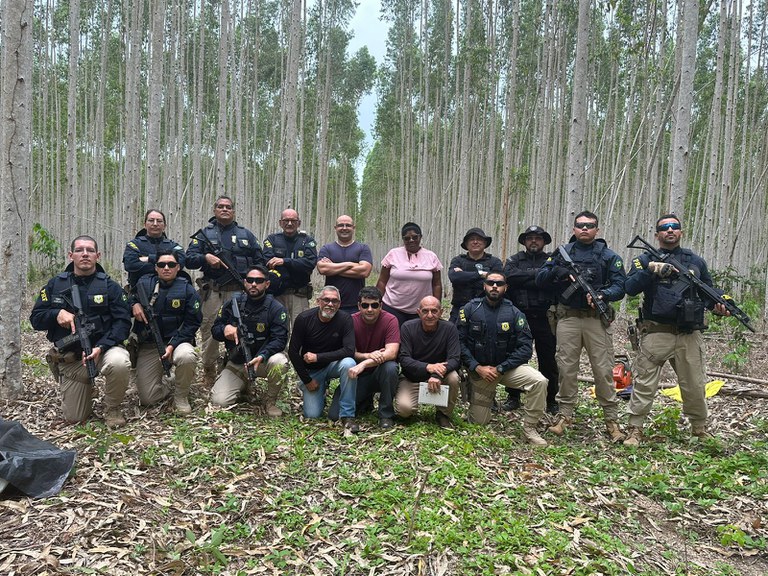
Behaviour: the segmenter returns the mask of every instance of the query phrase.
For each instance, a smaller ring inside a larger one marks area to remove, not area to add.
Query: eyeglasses
[[[375,302],[369,303],[362,302],[359,304],[361,308],[366,310],[369,309],[377,309],[381,306],[379,302]]]
[[[168,268],[173,269],[177,267],[178,263],[174,261],[160,261],[162,262],[158,262],[154,265],[158,268]]]
[[[421,236],[416,235],[414,236],[403,236],[402,239],[406,242],[411,242],[418,241],[420,237]]]
[[[301,221],[297,219],[282,219],[281,222],[285,224],[297,224]]]
[[[438,317],[441,313],[441,309],[422,309],[421,308],[420,313],[425,316],[432,315],[438,315]]]
[[[245,277],[244,279],[246,283],[259,285],[264,283],[268,280],[267,279],[262,277]]]
[[[340,299],[334,298],[321,297],[319,300],[326,304],[332,305],[336,305],[340,304]]]
[[[165,220],[161,219],[148,219],[147,218],[146,223],[153,224],[163,224]]]
[[[338,228],[353,228],[354,226],[354,224],[346,223],[340,223],[335,225]]]
[[[233,206],[229,204],[217,204],[216,207],[217,209],[224,210],[233,210]]]
[[[574,226],[575,228],[580,229],[586,229],[591,230],[597,228],[597,224],[596,223],[588,222],[576,222]]]
[[[485,285],[493,287],[499,287],[506,286],[506,282],[502,280],[485,280],[484,283]]]
[[[681,225],[677,222],[671,222],[662,224],[656,226],[656,231],[659,232],[670,230],[681,230]]]

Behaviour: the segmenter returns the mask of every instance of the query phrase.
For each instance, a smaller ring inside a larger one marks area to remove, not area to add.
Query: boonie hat
[[[486,243],[486,247],[490,246],[492,241],[492,237],[486,235],[482,229],[478,227],[470,228],[465,235],[461,244],[461,248],[468,249],[466,243],[469,237],[473,235],[477,235],[483,238]]]
[[[519,235],[518,240],[519,244],[524,245],[526,236],[533,234],[542,236],[544,240],[544,245],[550,244],[552,240],[550,235],[542,227],[535,225],[529,227]]]

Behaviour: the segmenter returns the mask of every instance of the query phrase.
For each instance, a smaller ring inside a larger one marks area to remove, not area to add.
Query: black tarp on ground
[[[75,461],[76,452],[60,449],[49,443],[30,434],[20,423],[0,418],[0,477],[23,494],[33,498],[51,497],[59,492]]]

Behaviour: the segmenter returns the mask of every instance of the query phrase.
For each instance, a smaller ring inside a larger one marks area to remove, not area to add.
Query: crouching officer
[[[508,388],[518,389],[527,392],[524,408],[523,433],[529,443],[539,446],[546,446],[547,442],[537,433],[536,425],[544,414],[547,380],[542,374],[527,364],[532,355],[532,336],[525,317],[510,301],[505,299],[506,282],[503,274],[490,272],[484,279],[485,296],[471,300],[461,309],[458,326],[463,362],[468,369],[473,391],[467,419],[472,423],[487,424],[491,421],[491,406],[499,383]]]
[[[214,384],[211,394],[211,402],[215,405],[224,407],[233,405],[248,383],[248,374],[244,356],[239,346],[238,322],[234,314],[232,300],[236,299],[243,326],[241,332],[247,333],[250,343],[248,347],[253,359],[250,364],[257,377],[267,378],[267,390],[265,398],[265,406],[268,416],[279,417],[283,413],[276,405],[288,368],[288,360],[283,352],[288,340],[287,313],[283,305],[267,292],[270,285],[268,270],[262,265],[251,267],[244,279],[245,292],[237,295],[223,305],[212,329],[213,338],[226,344],[228,362]]]
[[[111,427],[125,425],[125,420],[120,409],[128,384],[130,365],[129,353],[120,345],[128,336],[130,329],[130,310],[127,298],[121,287],[108,277],[98,262],[101,256],[95,240],[89,236],[79,236],[72,241],[69,254],[70,263],[64,272],[51,279],[38,295],[30,317],[33,328],[47,331],[47,338],[57,346],[49,353],[49,365],[61,388],[61,402],[64,419],[71,423],[82,422],[92,414],[93,379],[98,371],[105,377],[104,407],[106,424]],[[86,355],[76,330],[77,323],[82,327],[92,351]],[[78,301],[82,306],[79,315],[76,307]]]
[[[194,349],[196,333],[202,322],[201,302],[197,293],[185,274],[180,276],[180,265],[178,254],[174,252],[158,253],[155,265],[156,275],[144,275],[137,281],[136,293],[131,301],[134,319],[133,329],[138,343],[136,370],[136,382],[140,403],[145,406],[156,404],[168,396],[170,392],[169,386],[163,380],[163,371],[175,366],[174,407],[179,414],[191,414],[191,408],[188,397],[190,384],[194,379],[198,356]],[[150,327],[150,321],[156,323],[164,350],[161,357]],[[146,295],[151,311],[144,310],[138,296],[139,289]]]

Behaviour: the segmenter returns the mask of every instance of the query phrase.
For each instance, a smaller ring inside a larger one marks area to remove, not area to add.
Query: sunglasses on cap
[[[677,222],[671,222],[662,224],[656,226],[656,231],[659,232],[670,230],[681,230],[681,225]]]
[[[168,268],[173,269],[177,267],[178,263],[174,261],[161,261],[163,262],[158,262],[154,265],[158,268]]]

